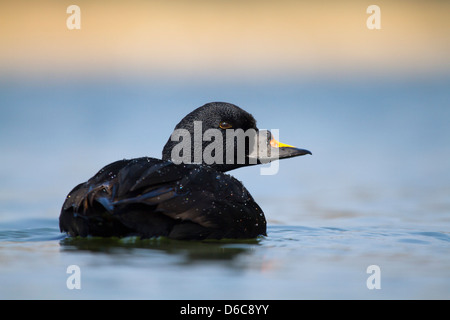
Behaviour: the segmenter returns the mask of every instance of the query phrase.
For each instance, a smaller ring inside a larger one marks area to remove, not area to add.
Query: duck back
[[[69,193],[62,207],[60,218],[60,230],[72,236],[119,236],[137,236],[148,238],[161,236],[177,239],[197,239],[252,238],[266,234],[266,221],[263,212],[241,182],[229,175],[204,165],[186,164],[176,165],[169,161],[146,157],[117,161],[106,166],[86,182],[79,184]]]

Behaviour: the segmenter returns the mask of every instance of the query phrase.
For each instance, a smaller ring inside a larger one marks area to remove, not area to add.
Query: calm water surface
[[[131,83],[91,82],[4,82],[0,90],[0,149],[0,299],[95,299],[341,299],[450,299],[450,134],[450,80],[439,78],[403,81],[388,79],[342,83],[338,81],[320,82],[297,80],[268,84],[168,83],[137,81]],[[229,172],[241,180],[264,210],[269,223],[268,236],[251,241],[186,242],[163,239],[70,239],[59,233],[58,225],[59,210],[69,190],[91,176],[103,166],[115,160],[147,155],[158,157],[174,126],[182,116],[198,106],[213,100],[233,102],[250,111],[258,121],[259,128],[280,128],[280,141],[311,150],[314,155],[281,161],[278,174],[262,177],[257,166]],[[75,264],[81,269],[81,290],[68,290],[66,268]],[[370,265],[380,266],[381,289],[368,290],[366,282],[369,276],[366,271]]]
[[[62,237],[53,220],[34,220],[11,224],[3,224],[0,231],[1,245],[1,298],[49,299],[76,299],[80,298],[135,299],[302,299],[330,298],[334,299],[449,298],[450,273],[449,234],[433,229],[357,227],[344,229],[331,227],[273,226],[269,227],[269,235],[252,241],[230,242],[226,241],[208,242],[188,242],[163,239],[139,240],[134,238],[118,239],[75,239]],[[67,267],[74,264],[81,269],[81,290],[69,290],[66,285],[67,277]],[[367,267],[374,264],[379,266],[381,271],[381,289],[368,290],[366,283],[370,274],[366,273]],[[35,227],[23,228],[27,224]]]

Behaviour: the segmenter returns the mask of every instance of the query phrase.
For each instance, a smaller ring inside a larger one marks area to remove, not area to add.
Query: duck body
[[[194,240],[232,238],[252,238],[266,234],[266,219],[261,209],[241,182],[229,175],[207,166],[192,164],[182,164],[176,165],[170,161],[144,157],[128,160],[120,160],[106,166],[86,182],[78,185],[68,195],[62,209],[60,217],[60,229],[72,236],[138,236],[145,238],[163,236],[174,239]]]

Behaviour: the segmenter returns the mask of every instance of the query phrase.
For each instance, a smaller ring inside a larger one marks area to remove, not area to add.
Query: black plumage
[[[80,184],[71,191],[64,202],[60,216],[60,230],[72,236],[139,236],[143,238],[163,236],[175,239],[199,239],[252,238],[266,234],[266,220],[263,212],[242,183],[224,172],[236,168],[250,165],[249,160],[241,164],[227,164],[223,163],[211,164],[174,164],[171,160],[171,151],[177,142],[169,140],[163,150],[163,160],[145,157],[128,160],[120,160],[106,166],[86,182]],[[223,122],[234,128],[257,130],[256,122],[250,114],[234,105],[226,103],[209,103],[188,114],[174,129],[185,129],[193,133],[193,121],[202,121],[202,131],[212,128],[220,128]],[[279,158],[296,156],[311,153],[306,150],[289,147],[279,147]],[[272,139],[269,133],[267,140],[268,146]],[[246,155],[252,152],[246,147]],[[202,149],[208,144],[204,143]]]

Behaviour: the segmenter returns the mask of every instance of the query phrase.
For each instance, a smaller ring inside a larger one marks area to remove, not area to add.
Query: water
[[[364,227],[347,229],[323,227],[287,226],[269,226],[269,235],[252,241],[239,241],[189,242],[164,239],[139,240],[134,238],[118,239],[72,239],[62,237],[52,220],[32,221],[40,227],[24,228],[20,225],[2,225],[0,233],[3,241],[1,255],[2,298],[52,299],[213,299],[333,299],[448,298],[449,259],[448,250],[450,239],[449,234],[433,230]],[[81,272],[81,289],[69,290],[66,285],[68,265],[79,265]],[[366,272],[367,267],[374,264],[379,265],[381,272],[381,289],[368,290],[366,283],[369,276]]]
[[[81,81],[4,82],[0,90],[0,149],[0,299],[53,299],[317,299],[450,299],[450,181],[450,107],[449,78],[436,77],[423,79],[378,79],[341,82],[298,79],[268,83],[203,83],[159,82],[142,79],[115,82],[99,80]],[[244,183],[265,212],[269,224],[268,236],[251,241],[186,242],[163,239],[68,239],[58,231],[58,216],[63,200],[72,187],[88,178],[104,165],[118,159],[145,156],[159,157],[163,146],[178,120],[193,108],[213,100],[234,102],[254,114],[260,128],[280,128],[280,141],[311,150],[314,155],[281,161],[278,174],[263,177],[256,166],[230,172]],[[81,271],[81,290],[68,290],[66,283],[69,265],[78,265]],[[366,272],[370,265],[380,266],[381,289],[368,290],[366,282],[370,275]]]

